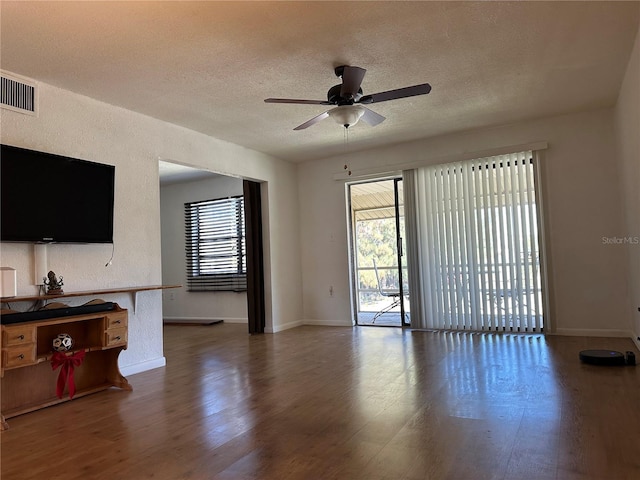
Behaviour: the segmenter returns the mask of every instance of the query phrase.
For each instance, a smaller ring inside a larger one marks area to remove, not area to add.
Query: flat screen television
[[[64,243],[113,243],[114,190],[115,170],[113,166],[5,145],[1,145],[0,156],[0,242]]]

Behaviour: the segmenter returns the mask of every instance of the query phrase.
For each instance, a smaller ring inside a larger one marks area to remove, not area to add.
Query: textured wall
[[[65,290],[69,291],[155,284],[161,284],[161,240],[158,159],[165,159],[264,182],[264,213],[269,222],[264,230],[267,260],[266,281],[268,300],[267,325],[271,332],[299,322],[301,313],[296,174],[295,167],[289,163],[185,129],[41,83],[39,117],[2,110],[2,143],[116,165],[116,187],[114,232],[115,254],[112,266],[104,268],[111,253],[111,245],[52,245],[48,247],[49,267],[64,276]],[[130,309],[130,326],[129,347],[119,359],[127,373],[163,365],[161,292],[138,293],[136,313],[133,313],[133,295],[111,295],[106,298]],[[18,269],[18,295],[35,294],[32,244],[0,244],[0,264]],[[269,210],[269,205],[292,205],[292,214],[284,216]],[[270,266],[285,255],[290,259],[285,265]],[[76,306],[88,299],[73,299],[68,302]]]
[[[628,251],[630,269],[629,282],[629,313],[635,333],[636,342],[640,347],[640,171],[640,30],[639,30],[620,93],[616,109],[616,123],[617,143],[621,166],[622,186],[626,225],[619,236],[630,239],[630,243],[620,246]]]
[[[343,182],[334,180],[334,174],[342,173],[345,162],[353,171],[364,170],[394,171],[394,165],[413,162],[426,164],[441,163],[445,157],[540,141],[548,141],[549,147],[545,152],[547,199],[547,213],[550,229],[553,266],[552,278],[556,300],[555,311],[548,325],[561,333],[626,335],[630,331],[627,310],[627,296],[624,282],[629,272],[624,251],[603,244],[602,237],[615,235],[623,230],[623,209],[619,194],[620,186],[613,128],[613,110],[605,109],[434,138],[356,154],[300,164],[299,181],[303,259],[303,314],[306,322],[324,324],[350,324],[350,290],[347,245],[345,191]],[[334,296],[329,298],[328,285],[334,286]]]
[[[161,283],[160,256],[160,225],[158,208],[159,194],[157,175],[158,164],[148,147],[158,133],[146,118],[121,109],[103,104],[41,83],[39,116],[35,117],[2,110],[2,143],[109,164],[116,165],[114,228],[114,256],[112,266],[104,267],[111,255],[112,245],[47,245],[48,267],[64,277],[64,290],[71,291],[157,284]],[[160,292],[146,292],[138,294],[135,314],[133,310],[134,297],[128,294],[102,296],[106,300],[115,301],[125,308],[129,308],[130,322],[129,347],[120,357],[121,366],[136,369],[163,365]],[[1,263],[18,269],[18,295],[36,293],[33,263],[33,245],[4,243],[2,247]],[[64,300],[67,304],[78,305],[91,299],[82,297]],[[33,192],[34,195],[44,196],[44,192]]]

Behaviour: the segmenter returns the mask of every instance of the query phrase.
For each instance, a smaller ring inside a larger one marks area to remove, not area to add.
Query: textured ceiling
[[[291,129],[327,109],[323,106],[267,104],[262,101],[269,96],[325,100],[327,90],[339,82],[332,69],[342,63],[368,69],[362,85],[365,95],[429,81],[433,89],[429,95],[369,105],[388,120],[373,128],[361,122],[351,128],[348,148],[354,150],[539,117],[614,105],[638,27],[640,2],[181,2],[1,2],[1,69],[16,73],[291,161],[321,158],[344,151],[343,128],[329,119],[300,132]]]

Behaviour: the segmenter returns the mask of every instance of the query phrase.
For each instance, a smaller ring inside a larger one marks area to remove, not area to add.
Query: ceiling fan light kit
[[[322,113],[302,124],[294,128],[294,130],[301,130],[309,127],[328,117],[332,118],[339,124],[347,128],[357,123],[361,118],[370,125],[374,126],[384,121],[385,117],[359,104],[369,104],[409,97],[428,94],[431,90],[431,86],[427,83],[387,91],[369,95],[364,95],[361,86],[366,70],[355,66],[340,66],[335,68],[335,75],[342,78],[342,83],[331,87],[327,93],[327,100],[314,100],[275,98],[266,98],[265,103],[281,103],[313,105],[336,105],[336,107]]]
[[[328,111],[329,116],[337,123],[347,128],[357,123],[365,112],[365,108],[358,105],[342,105]]]

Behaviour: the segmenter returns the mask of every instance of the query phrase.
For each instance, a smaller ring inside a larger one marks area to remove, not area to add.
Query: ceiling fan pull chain
[[[348,125],[344,125],[344,131],[343,135],[344,143],[343,142],[344,148],[344,152],[345,156],[348,152],[348,148],[347,150],[348,144],[348,140],[349,132]],[[348,170],[347,171],[348,176],[351,176],[352,173],[347,164],[344,165],[344,170]]]

